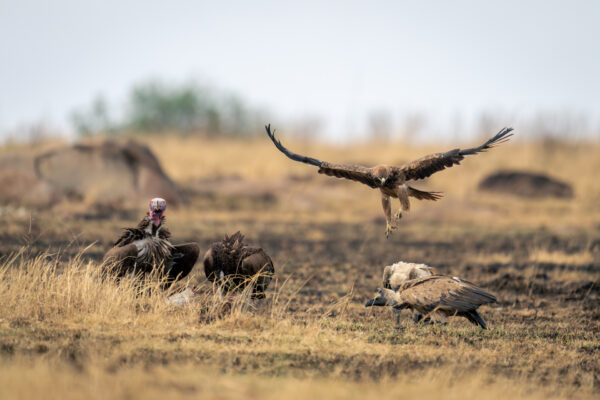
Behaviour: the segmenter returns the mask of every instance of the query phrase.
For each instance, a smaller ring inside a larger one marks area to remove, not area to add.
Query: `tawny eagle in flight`
[[[319,173],[360,182],[372,188],[378,188],[381,192],[383,208],[386,220],[386,237],[396,228],[391,211],[391,197],[400,199],[400,207],[395,215],[396,219],[400,219],[403,211],[408,211],[410,207],[409,196],[421,200],[437,200],[443,196],[438,192],[428,192],[419,190],[407,185],[406,182],[426,178],[435,173],[458,164],[465,156],[479,153],[506,141],[512,136],[512,128],[504,128],[493,137],[480,146],[468,149],[455,149],[442,153],[436,153],[428,155],[399,167],[384,165],[378,165],[370,168],[354,164],[336,164],[297,154],[290,151],[283,146],[275,137],[269,125],[264,126],[268,135],[278,149],[290,159],[319,167]]]

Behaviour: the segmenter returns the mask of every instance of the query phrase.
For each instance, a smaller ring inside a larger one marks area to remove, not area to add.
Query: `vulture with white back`
[[[399,261],[399,262],[386,266],[384,269],[382,280],[382,287],[388,289],[394,290],[398,288],[407,281],[418,279],[434,275],[436,274],[435,269],[425,264],[421,264]],[[424,315],[414,309],[413,314],[413,321],[416,323],[420,322],[424,317]],[[401,310],[394,308],[393,309],[396,319],[396,325],[400,325],[400,318]],[[431,322],[431,320],[427,317],[424,322]]]
[[[477,310],[480,306],[497,302],[495,296],[469,282],[456,277],[435,275],[427,277],[408,281],[401,285],[397,291],[383,288],[377,288],[376,296],[365,303],[365,307],[380,306],[389,306],[399,310],[407,308],[417,311],[425,315],[432,313],[442,316],[461,316],[466,318],[472,323],[486,330],[488,326]]]

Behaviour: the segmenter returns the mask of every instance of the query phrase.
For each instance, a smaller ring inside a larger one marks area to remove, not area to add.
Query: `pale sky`
[[[0,0],[0,135],[32,122],[43,121],[67,133],[70,129],[68,115],[73,109],[89,104],[94,96],[102,93],[111,103],[120,104],[133,83],[152,77],[178,82],[193,78],[239,94],[251,104],[268,109],[280,122],[317,116],[323,121],[322,134],[339,139],[364,130],[367,114],[384,109],[395,117],[414,112],[425,112],[434,119],[441,134],[449,122],[470,125],[481,111],[496,111],[508,120],[502,125],[515,125],[521,117],[541,111],[564,110],[587,117],[591,124],[600,128],[600,1],[266,1],[164,1]]]

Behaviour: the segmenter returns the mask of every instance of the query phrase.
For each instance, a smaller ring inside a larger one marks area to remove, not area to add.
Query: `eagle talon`
[[[387,238],[395,227],[389,225],[392,221],[391,202],[391,197],[399,199],[401,208],[396,213],[394,223],[401,218],[403,209],[409,211],[410,207],[409,197],[413,197],[419,200],[437,200],[442,196],[437,192],[422,191],[407,185],[408,182],[426,178],[435,173],[458,164],[467,156],[478,154],[507,141],[512,135],[512,128],[504,128],[480,146],[466,149],[455,149],[442,153],[434,153],[401,166],[379,165],[370,168],[355,164],[336,164],[301,155],[288,150],[274,135],[275,131],[268,123],[265,127],[267,135],[277,149],[291,160],[311,165],[319,168],[318,173],[359,182],[374,189],[378,188],[381,193],[381,199],[383,208],[388,225],[385,232]]]
[[[387,223],[385,233],[387,239],[394,229],[395,230],[397,227],[394,225],[390,225],[392,224]]]

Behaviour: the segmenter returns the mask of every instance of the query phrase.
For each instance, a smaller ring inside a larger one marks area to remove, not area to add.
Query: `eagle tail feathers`
[[[408,188],[409,190],[408,192],[409,196],[414,197],[420,200],[428,200],[435,201],[441,199],[444,195],[440,192],[432,192],[422,191],[409,186]]]

